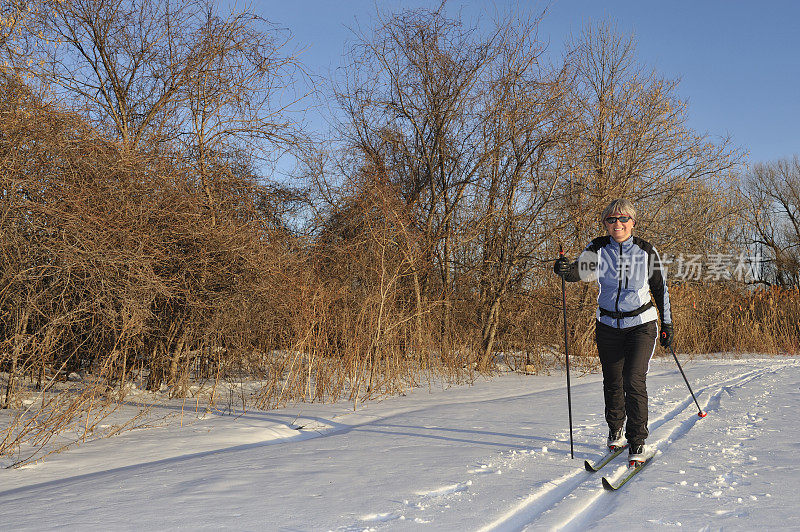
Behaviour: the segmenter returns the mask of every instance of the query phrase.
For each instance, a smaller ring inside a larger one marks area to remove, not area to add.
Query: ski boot
[[[629,467],[635,468],[640,466],[646,461],[645,448],[644,444],[636,443],[630,445],[629,450]]]
[[[614,451],[624,446],[625,439],[624,432],[622,428],[618,429],[610,429],[609,434],[607,441],[607,446],[610,451]]]

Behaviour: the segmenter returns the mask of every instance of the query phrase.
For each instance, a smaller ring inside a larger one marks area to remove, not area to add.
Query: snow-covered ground
[[[800,359],[757,357],[685,361],[685,369],[707,417],[702,420],[672,359],[654,359],[649,376],[651,444],[658,449],[655,459],[633,481],[615,493],[601,488],[601,476],[625,469],[622,457],[597,474],[585,472],[582,460],[599,456],[606,434],[599,375],[572,377],[575,459],[570,458],[564,376],[504,375],[469,386],[420,388],[407,395],[359,406],[306,404],[284,410],[191,418],[189,409],[159,428],[135,430],[84,444],[23,468],[0,471],[0,528],[10,530],[153,530],[186,529],[283,530],[587,530],[684,528],[694,530],[800,529],[800,479],[793,456],[800,451]]]

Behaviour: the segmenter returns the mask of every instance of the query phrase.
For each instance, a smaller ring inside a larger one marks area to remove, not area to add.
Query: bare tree
[[[245,139],[267,140],[281,146],[297,140],[295,124],[284,113],[295,101],[292,75],[299,65],[291,53],[284,53],[291,36],[249,11],[234,11],[222,15],[217,4],[210,0],[31,0],[29,16],[14,46],[25,48],[14,65],[18,70],[30,73],[36,82],[53,87],[55,94],[69,99],[95,123],[106,126],[131,152],[178,140],[193,148],[197,161],[204,161],[210,151],[222,152],[233,144],[241,146]],[[264,148],[255,143],[246,148]],[[198,162],[202,176],[204,162]]]
[[[574,102],[577,120],[574,140],[570,148],[575,157],[569,170],[566,188],[570,215],[576,222],[576,239],[584,242],[597,228],[596,213],[602,204],[615,197],[628,196],[641,206],[644,219],[639,220],[639,229],[657,236],[662,248],[674,248],[678,243],[701,239],[711,227],[730,216],[731,208],[718,193],[719,183],[729,186],[742,157],[727,138],[715,142],[709,135],[695,133],[687,124],[687,103],[677,98],[678,81],[666,79],[654,71],[644,68],[635,55],[634,38],[622,36],[610,23],[587,26],[571,46],[575,67]],[[690,229],[675,223],[679,212],[694,198],[703,205]]]
[[[217,180],[231,178],[230,172],[225,172],[215,161],[248,155],[254,161],[262,162],[279,158],[285,151],[298,148],[303,142],[299,123],[290,119],[287,112],[303,95],[282,102],[285,92],[291,92],[293,75],[300,67],[295,58],[283,52],[289,37],[272,28],[265,32],[266,22],[246,12],[233,13],[223,17],[208,10],[190,55],[186,84],[182,91],[185,123],[182,137],[206,196],[207,205],[213,213],[219,194]]]
[[[183,3],[158,0],[77,0],[61,1],[42,0],[31,3],[33,15],[27,23],[28,31],[23,37],[28,59],[15,65],[20,69],[32,72],[36,82],[53,85],[56,93],[68,97],[96,123],[105,125],[132,151],[148,143],[173,138],[176,132],[174,117],[178,95],[187,78],[188,58],[194,43],[186,37],[193,36],[194,18],[201,6],[196,2]]]
[[[466,256],[476,275],[475,282],[479,288],[477,303],[480,328],[480,348],[479,369],[486,370],[491,364],[503,303],[509,294],[523,292],[523,282],[543,257],[552,232],[564,227],[565,222],[554,207],[563,170],[560,152],[569,130],[570,113],[567,107],[568,70],[564,68],[551,71],[539,64],[538,60],[545,47],[536,38],[536,21],[507,21],[502,27],[498,58],[491,66],[483,104],[483,125],[480,149],[487,154],[470,195],[474,204],[457,218],[464,226],[478,228],[473,240],[474,250]]]
[[[747,206],[741,213],[740,224],[749,233],[744,236],[766,252],[767,270],[763,272],[762,282],[785,287],[800,287],[800,157],[755,164],[743,181],[741,190]]]
[[[453,248],[456,244],[453,218],[468,185],[476,175],[482,155],[474,150],[480,134],[479,116],[476,110],[480,89],[480,77],[496,52],[489,47],[496,35],[483,39],[476,39],[476,30],[464,28],[460,21],[447,19],[440,11],[407,11],[380,21],[380,28],[371,36],[363,36],[352,51],[353,63],[336,94],[349,119],[349,140],[373,166],[388,168],[391,182],[396,184],[415,213],[415,229],[423,235],[426,262],[435,267],[438,278],[430,278],[427,268],[416,273],[420,298],[443,299],[441,328],[448,335],[451,308],[448,302],[453,286]],[[440,293],[432,294],[435,286]]]
[[[548,73],[537,62],[543,46],[536,39],[537,20],[498,20],[485,31],[468,27],[460,20],[448,18],[440,11],[406,11],[383,20],[372,36],[362,36],[353,50],[353,64],[336,94],[349,119],[348,141],[368,167],[383,168],[413,214],[413,229],[421,235],[423,258],[416,263],[414,276],[417,305],[421,309],[426,301],[441,301],[441,327],[443,344],[448,346],[452,328],[453,297],[464,298],[475,279],[480,279],[481,300],[478,313],[483,327],[481,339],[485,367],[494,342],[500,304],[512,279],[526,269],[532,250],[542,243],[538,233],[530,234],[531,222],[543,214],[558,174],[548,153],[555,151],[563,126],[563,72]]]

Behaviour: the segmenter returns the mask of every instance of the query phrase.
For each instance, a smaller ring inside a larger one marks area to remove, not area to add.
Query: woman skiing
[[[602,368],[606,420],[609,427],[608,446],[613,449],[620,448],[626,438],[629,445],[629,460],[633,465],[646,461],[645,442],[648,435],[648,400],[646,386],[646,377],[659,333],[657,324],[660,314],[661,322],[660,344],[669,348],[673,339],[673,329],[668,292],[664,273],[658,253],[651,244],[633,235],[636,219],[636,209],[628,199],[618,199],[611,202],[601,215],[601,222],[609,235],[595,238],[572,264],[562,257],[555,262],[554,271],[568,281],[597,281],[600,288],[596,318],[596,341]]]

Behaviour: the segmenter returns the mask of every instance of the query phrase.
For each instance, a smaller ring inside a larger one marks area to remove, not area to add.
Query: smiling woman
[[[596,341],[602,367],[605,404],[605,417],[610,430],[606,445],[613,449],[619,448],[627,440],[630,461],[641,463],[648,457],[644,444],[648,434],[648,403],[646,377],[658,334],[657,320],[661,317],[661,346],[668,347],[672,340],[672,322],[668,292],[658,253],[650,243],[632,235],[637,210],[629,199],[621,198],[613,201],[602,211],[601,220],[609,235],[594,239],[575,262],[571,264],[563,257],[556,261],[554,271],[568,281],[596,281],[600,289],[596,319]]]

